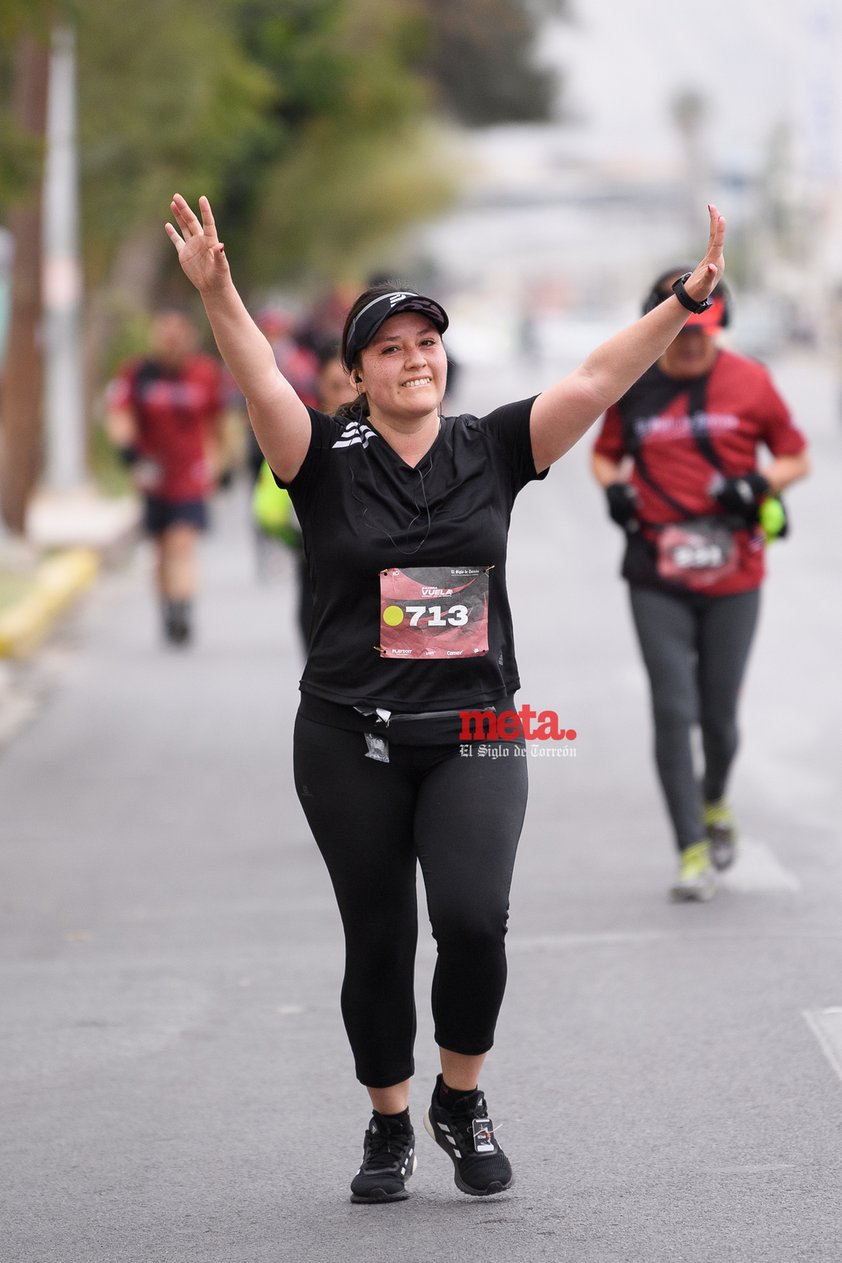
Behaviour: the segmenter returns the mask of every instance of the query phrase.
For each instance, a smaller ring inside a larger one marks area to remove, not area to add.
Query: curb
[[[0,615],[0,658],[23,658],[29,656],[43,640],[56,617],[66,609],[82,591],[92,584],[99,571],[99,557],[91,549],[77,548],[60,553],[41,562],[36,569],[33,590],[17,603]]]

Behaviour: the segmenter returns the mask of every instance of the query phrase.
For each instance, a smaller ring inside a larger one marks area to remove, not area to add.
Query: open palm
[[[203,195],[199,200],[200,220],[183,197],[176,193],[170,205],[180,233],[170,222],[165,225],[165,229],[178,254],[180,266],[188,278],[200,292],[207,293],[225,284],[230,276],[230,271],[224,251],[224,245],[219,241],[209,201]]]
[[[724,247],[726,232],[726,221],[713,204],[708,206],[710,222],[708,246],[705,256],[696,268],[686,284],[693,297],[701,301],[708,296],[720,281],[725,270]]]

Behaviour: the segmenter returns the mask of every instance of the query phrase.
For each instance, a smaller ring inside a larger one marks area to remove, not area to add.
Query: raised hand
[[[714,205],[709,204],[710,228],[707,252],[685,283],[685,288],[692,298],[700,302],[705,300],[720,281],[725,270],[724,245],[726,230],[726,221]]]
[[[185,274],[201,293],[208,293],[225,285],[230,277],[230,271],[224,251],[224,245],[219,241],[209,201],[203,196],[199,198],[200,221],[181,194],[175,194],[171,203],[171,208],[180,232],[170,223],[165,224],[165,229],[178,254],[179,262]]]

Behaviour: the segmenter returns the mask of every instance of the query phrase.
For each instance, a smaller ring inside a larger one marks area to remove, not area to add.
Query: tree
[[[241,44],[277,87],[264,130],[252,135],[223,170],[219,214],[240,273],[251,285],[285,282],[320,282],[360,274],[374,251],[379,252],[408,224],[438,210],[452,193],[454,181],[443,139],[424,121],[432,104],[428,84],[412,63],[418,20],[411,6],[374,0],[250,0],[239,9],[238,24]]]
[[[180,0],[176,7],[167,0],[145,0],[144,6],[114,4],[112,0],[77,0],[77,30],[83,240],[87,299],[85,326],[85,376],[91,405],[125,335],[161,296],[161,279],[169,266],[171,250],[162,229],[176,188],[194,199],[200,190],[215,198],[221,187],[221,173],[240,147],[263,128],[276,90],[270,78],[239,45],[232,30],[232,0]]]
[[[550,14],[567,14],[566,0],[433,0],[418,0],[419,13],[424,17],[424,34],[416,64],[437,84],[439,101],[457,120],[471,127],[505,122],[544,121],[552,117],[558,86],[555,72],[534,64],[534,46],[541,19]]]
[[[24,33],[15,40],[11,62],[11,100],[5,120],[11,158],[6,165],[7,185],[14,195],[6,217],[14,250],[11,292],[9,330],[2,400],[2,428],[0,432],[0,511],[11,532],[23,535],[27,505],[40,468],[42,372],[38,339],[41,311],[41,223],[40,174],[43,137],[46,125],[48,50],[44,40]]]
[[[268,275],[284,281],[356,274],[382,252],[405,225],[436,212],[454,192],[456,164],[440,116],[443,111],[468,124],[541,118],[551,115],[556,86],[553,74],[533,65],[533,45],[541,18],[566,13],[566,0],[304,0],[250,0],[239,8],[240,42],[280,87],[271,109],[273,129],[255,135],[225,170],[220,208],[239,265],[254,282]]]
[[[285,282],[313,287],[328,280],[358,279],[407,225],[438,210],[452,194],[456,181],[444,134],[432,119],[435,101],[446,101],[452,54],[462,56],[460,117],[478,121],[533,116],[549,108],[549,78],[528,60],[538,14],[563,7],[563,0],[457,0],[183,0],[144,0],[143,6],[114,4],[114,0],[3,0],[0,34],[45,31],[57,14],[74,24],[78,62],[82,218],[86,296],[86,374],[91,398],[102,379],[116,331],[169,292],[185,293],[172,251],[161,228],[176,189],[194,201],[201,191],[212,197],[242,287],[253,294]],[[12,127],[3,109],[7,95],[6,55],[0,50],[0,214],[13,194],[30,191],[29,214],[34,214],[41,162],[41,125]],[[34,338],[17,316],[12,337]],[[24,423],[31,440],[37,431],[31,418]],[[37,382],[36,364],[27,379]]]

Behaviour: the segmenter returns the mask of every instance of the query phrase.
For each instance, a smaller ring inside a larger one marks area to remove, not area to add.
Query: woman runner
[[[258,441],[279,482],[288,488],[301,524],[313,588],[314,614],[293,742],[296,790],[334,886],[347,944],[341,1006],[358,1076],[373,1104],[360,1168],[351,1183],[352,1201],[379,1202],[403,1199],[417,1159],[409,1106],[415,1030],[416,868],[420,863],[437,954],[431,999],[441,1068],[424,1121],[429,1133],[452,1160],[457,1188],[475,1197],[496,1194],[512,1186],[512,1167],[498,1144],[478,1078],[493,1039],[506,981],[505,937],[511,876],[526,803],[527,779],[523,737],[498,735],[465,755],[460,737],[460,711],[511,712],[519,684],[506,584],[507,533],[514,499],[527,482],[541,477],[663,352],[722,276],[725,222],[712,205],[706,256],[675,295],[595,350],[578,368],[537,397],[503,405],[485,417],[440,415],[448,365],[442,339],[449,319],[437,300],[389,285],[371,288],[354,302],[345,324],[342,353],[358,398],[332,416],[305,406],[279,371],[270,347],[247,312],[233,282],[207,198],[199,201],[200,217],[176,194],[167,230],[183,269],[201,295],[219,349],[244,395]]]

